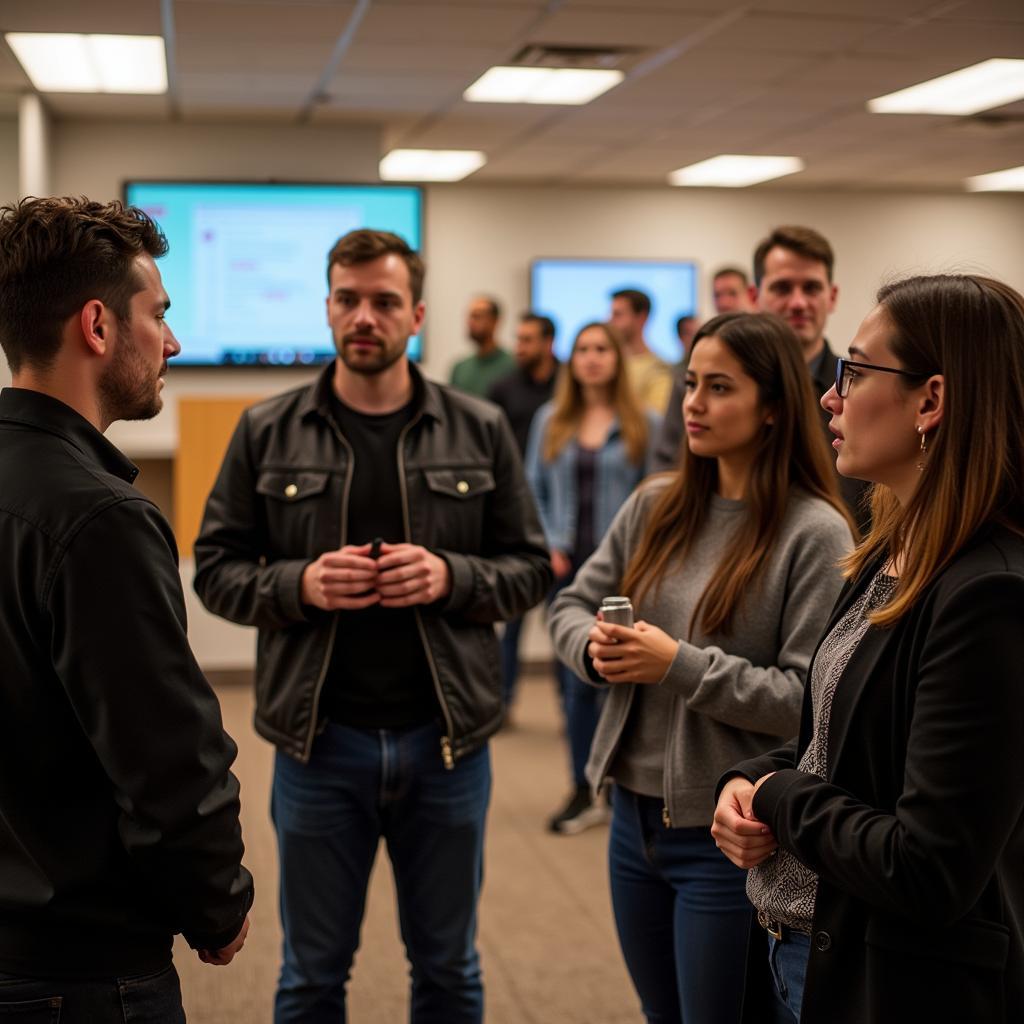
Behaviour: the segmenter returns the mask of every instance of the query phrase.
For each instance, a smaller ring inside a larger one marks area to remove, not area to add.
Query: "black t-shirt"
[[[428,662],[412,608],[391,609],[374,606],[355,611],[339,610],[332,657],[320,699],[320,710],[328,719],[351,727],[401,729],[423,724],[439,716],[440,711]],[[346,544],[365,544],[380,536],[386,544],[406,542],[397,459],[399,436],[414,414],[413,402],[392,413],[381,415],[362,414],[345,405],[330,391],[331,412],[352,449],[354,464],[348,503]]]
[[[518,368],[492,385],[487,397],[503,409],[510,423],[521,454],[525,454],[531,424],[536,411],[552,397],[559,364],[556,362],[551,376],[542,382],[538,382],[528,373]]]

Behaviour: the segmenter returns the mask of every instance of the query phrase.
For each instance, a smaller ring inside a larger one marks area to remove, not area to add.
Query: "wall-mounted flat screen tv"
[[[336,355],[325,313],[327,255],[339,237],[352,229],[367,227],[391,231],[403,237],[414,249],[421,250],[423,195],[419,186],[135,181],[125,184],[125,202],[140,207],[157,221],[169,240],[169,252],[158,263],[172,306],[168,319],[183,349],[175,365],[216,366],[306,366],[330,361]],[[419,336],[410,340],[409,353],[416,360],[422,355]]]
[[[675,327],[680,316],[693,315],[697,308],[697,266],[691,261],[544,258],[533,261],[531,268],[531,309],[550,317],[556,325],[556,355],[563,361],[569,356],[576,333],[588,322],[609,320],[612,293],[624,289],[639,289],[651,298],[652,307],[646,330],[646,339],[652,351],[668,362],[677,363],[683,355]]]

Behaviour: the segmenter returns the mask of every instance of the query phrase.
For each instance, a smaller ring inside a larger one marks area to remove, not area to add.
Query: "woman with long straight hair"
[[[561,369],[552,401],[539,409],[531,426],[525,467],[547,537],[558,587],[566,586],[600,540],[615,514],[646,472],[649,448],[657,432],[657,417],[643,410],[633,392],[621,342],[615,330],[605,323],[589,323],[578,331],[568,362]],[[593,799],[584,771],[600,710],[600,693],[577,678],[568,668],[557,666],[568,741],[573,786],[569,798],[548,822],[549,830],[570,835],[607,820],[607,806]]]
[[[578,673],[607,686],[608,695],[590,757],[587,776],[595,788],[609,777],[615,781],[609,855],[612,901],[621,948],[649,1024],[729,1024],[739,1019],[745,951],[752,917],[742,873],[719,854],[709,834],[715,782],[725,766],[773,747],[797,727],[805,674],[817,638],[841,584],[837,561],[851,550],[853,525],[840,499],[798,340],[785,322],[771,315],[731,314],[713,318],[698,331],[687,368],[684,413],[687,440],[679,471],[651,479],[626,503],[599,547],[552,606],[551,629],[558,655]],[[595,613],[607,595],[628,595],[638,620],[633,628],[595,621]]]
[[[798,738],[786,747],[737,765],[722,782],[713,832],[723,852],[749,873],[748,890],[768,935],[770,968],[791,1022],[840,1024],[936,1021],[1024,1021],[1024,430],[1024,297],[1004,284],[975,275],[916,277],[884,287],[837,369],[835,385],[821,400],[831,414],[839,473],[874,483],[872,531],[844,564],[847,581],[813,661]]]

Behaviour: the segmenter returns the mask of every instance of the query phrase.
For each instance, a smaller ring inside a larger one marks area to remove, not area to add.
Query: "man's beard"
[[[168,368],[165,360],[157,371],[145,363],[134,344],[127,324],[119,324],[116,349],[111,364],[100,379],[98,386],[100,402],[108,422],[119,420],[146,420],[155,417],[162,409],[163,403],[158,382]]]
[[[405,354],[406,345],[396,345],[394,349],[389,350],[387,344],[375,336],[373,340],[378,348],[371,354],[354,355],[352,343],[355,338],[366,339],[367,335],[347,334],[335,345],[343,364],[352,372],[367,376],[372,376],[384,372],[397,362]]]

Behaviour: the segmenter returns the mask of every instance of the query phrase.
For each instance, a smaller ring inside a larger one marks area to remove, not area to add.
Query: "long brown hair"
[[[927,438],[927,452],[918,485],[905,507],[886,486],[875,486],[872,504],[872,528],[867,538],[843,563],[847,576],[854,577],[883,557],[901,562],[901,572],[893,597],[870,617],[879,626],[893,625],[915,605],[922,593],[980,527],[995,520],[1024,535],[1024,452],[1019,433],[1024,425],[1024,297],[1004,283],[975,275],[941,275],[911,278],[883,287],[876,297],[893,327],[889,345],[901,366],[920,376],[898,384],[908,390],[921,385],[921,379],[939,373],[944,379],[942,423]]]
[[[855,525],[840,498],[806,365],[796,335],[782,319],[770,314],[729,313],[711,319],[699,330],[692,347],[714,336],[726,346],[757,385],[760,405],[771,410],[773,422],[763,427],[748,487],[748,507],[744,518],[694,610],[690,625],[691,636],[697,623],[705,634],[729,633],[739,604],[752,588],[770,557],[794,487],[826,501],[844,516],[855,534]],[[640,543],[624,574],[620,592],[633,596],[635,603],[652,588],[657,588],[674,558],[686,559],[706,518],[718,481],[718,459],[697,456],[685,445],[679,469],[650,512]]]
[[[581,328],[575,338],[570,356],[559,372],[551,416],[544,436],[543,455],[545,461],[552,462],[578,432],[584,408],[582,388],[572,372],[572,358],[583,334],[589,330],[600,329],[616,354],[616,373],[609,385],[611,402],[617,416],[629,460],[635,465],[643,464],[648,442],[648,424],[632,388],[621,341],[616,331],[608,323],[592,322]]]

